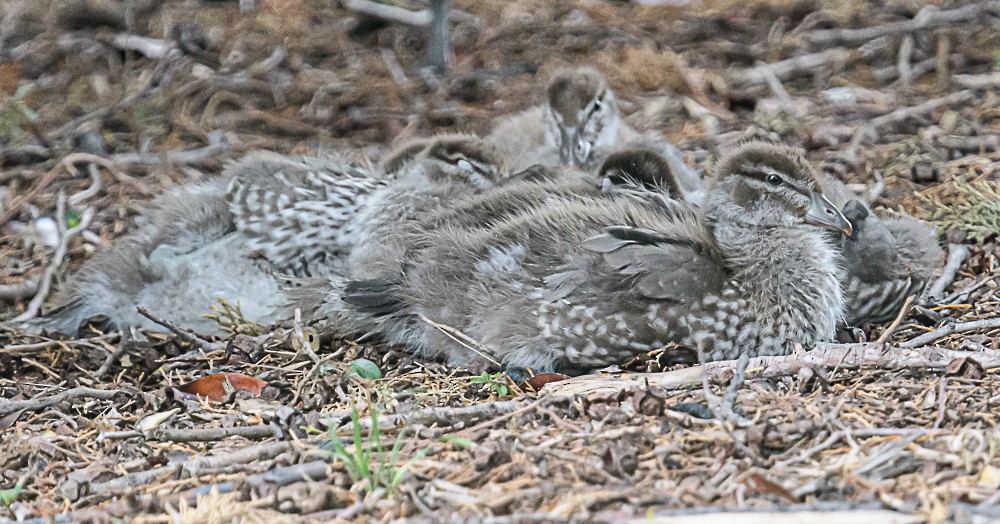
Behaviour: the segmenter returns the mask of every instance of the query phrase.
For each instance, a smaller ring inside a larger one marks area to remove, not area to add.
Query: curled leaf
[[[553,382],[557,382],[571,378],[567,375],[559,373],[543,373],[534,376],[525,381],[525,385],[532,390],[537,391],[541,389],[544,385]]]
[[[216,373],[178,387],[179,391],[204,397],[214,401],[223,401],[230,392],[242,390],[251,392],[255,396],[259,396],[267,383],[260,379],[250,376],[237,373]]]

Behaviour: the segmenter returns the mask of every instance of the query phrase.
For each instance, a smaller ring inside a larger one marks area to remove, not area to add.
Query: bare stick
[[[897,67],[899,71],[899,78],[902,90],[908,91],[911,89],[914,76],[911,62],[914,45],[914,41],[913,36],[908,34],[903,39],[900,45],[898,54]]]
[[[921,347],[945,337],[953,334],[974,331],[983,331],[1000,328],[1000,318],[991,318],[987,319],[958,323],[951,323],[935,330],[924,334],[901,344],[902,348],[914,348]],[[979,353],[973,354],[978,357]]]
[[[189,331],[182,330],[165,320],[153,316],[145,307],[137,306],[136,309],[138,313],[158,325],[162,326],[170,331],[183,341],[200,349],[207,352],[213,351],[217,349],[224,349],[225,345],[218,343],[213,343],[201,338]]]
[[[403,8],[366,0],[346,0],[343,5],[345,9],[382,19],[407,25],[424,27],[431,24],[433,16],[430,10],[426,9],[418,11],[413,11]]]
[[[881,335],[876,341],[877,344],[886,344],[888,341],[898,328],[908,312],[915,300],[915,295],[908,295],[898,314],[892,323]]]
[[[379,49],[380,55],[385,65],[394,81],[399,86],[404,89],[408,88],[410,83],[403,69],[399,63],[394,52],[390,49],[384,47]]]
[[[251,426],[245,426],[213,428],[158,429],[152,433],[152,438],[160,441],[181,442],[215,442],[235,436],[251,440],[261,440],[273,437],[280,437],[280,431],[270,425],[255,425]]]
[[[493,419],[488,420],[469,428],[460,431],[455,435],[461,435],[468,436],[478,431],[492,426],[500,422],[504,421],[533,409],[542,403],[545,398],[544,396],[523,407],[505,414]]]
[[[304,333],[301,311],[298,307],[294,310],[292,335],[298,343],[302,352],[304,352],[317,366],[323,361],[314,351],[309,340]]]
[[[995,73],[958,75],[953,75],[952,80],[959,86],[969,89],[981,89],[990,87],[1000,85],[1000,72]]]
[[[969,5],[961,8],[949,10],[937,11],[933,9],[922,9],[914,19],[888,23],[872,27],[857,29],[837,29],[814,31],[808,35],[808,40],[813,44],[854,43],[866,42],[885,35],[914,32],[923,29],[929,29],[946,25],[975,19],[985,10],[991,10],[1000,8],[1000,2],[989,2]]]
[[[420,320],[437,329],[459,344],[487,359],[496,366],[501,366],[500,362],[490,355],[490,351],[485,345],[477,341],[455,328],[442,324],[436,323],[422,314],[418,316]]]
[[[772,75],[778,79],[783,80],[801,72],[831,65],[837,63],[846,61],[852,56],[852,52],[843,48],[836,48],[820,52],[803,55],[773,63],[756,66],[752,68],[736,71],[730,74],[730,79],[733,83],[746,86],[765,84]]]
[[[379,416],[377,421],[380,428],[392,428],[407,425],[418,425],[431,426],[436,424],[443,427],[452,427],[460,423],[469,423],[477,420],[488,419],[494,419],[508,414],[523,406],[524,402],[515,400],[487,402],[457,407],[431,407],[409,413]],[[369,429],[372,424],[370,418],[360,419],[359,423],[363,429]],[[320,419],[323,424],[339,424],[342,419]],[[346,425],[339,429],[346,429]]]
[[[148,57],[156,59],[162,59],[172,47],[170,43],[161,39],[157,39],[126,33],[120,33],[111,40],[112,44],[118,49],[136,51]]]
[[[943,421],[946,413],[947,381],[947,376],[943,376],[939,378],[938,407],[938,414],[932,429],[938,429]]]
[[[426,47],[426,62],[440,74],[447,72],[448,66],[452,59],[453,52],[451,48],[449,33],[450,29],[448,21],[452,0],[430,0],[433,19],[427,38]]]
[[[171,151],[160,153],[124,153],[113,155],[111,159],[115,164],[122,165],[154,165],[166,162],[172,164],[195,164],[213,159],[228,152],[233,148],[230,144],[223,142],[200,148],[183,151]]]
[[[87,165],[89,175],[91,182],[90,186],[84,190],[74,194],[69,197],[69,202],[72,206],[76,206],[85,201],[99,194],[102,188],[102,181],[97,166],[92,163]]]
[[[75,176],[79,173],[72,164],[79,162],[87,162],[96,163],[115,173],[114,167],[108,160],[93,154],[83,153],[74,153],[64,157],[61,161],[40,177],[33,187],[26,193],[17,199],[4,213],[0,219],[0,225],[5,224],[17,213],[24,204],[26,204],[36,197],[39,193],[53,181],[60,171],[62,167]]]
[[[949,32],[946,30],[941,30],[937,37],[936,54],[935,58],[936,62],[938,88],[942,91],[947,91],[950,86],[951,69],[950,65],[951,43]]]
[[[79,225],[68,230],[65,229],[65,212],[66,196],[61,190],[57,198],[57,214],[56,221],[60,234],[60,241],[51,261],[44,271],[40,282],[38,291],[32,299],[25,312],[14,318],[12,322],[25,322],[38,316],[40,309],[51,289],[54,274],[62,263],[68,250],[69,240],[83,231],[89,226],[95,214],[92,208],[85,209],[81,216]]]
[[[51,396],[26,400],[0,400],[0,418],[15,412],[26,410],[37,410],[46,408],[68,400],[72,400],[78,398],[91,398],[103,400],[110,400],[116,395],[124,392],[118,389],[108,390],[104,390],[85,387],[76,387]]]
[[[979,351],[974,353],[938,348],[927,348],[915,349],[900,347],[885,347],[875,343],[859,344],[822,344],[814,350],[796,355],[757,357],[750,360],[749,367],[754,372],[749,378],[769,378],[793,375],[803,368],[838,369],[856,369],[863,366],[885,369],[913,368],[918,369],[943,369],[955,359],[972,357],[985,368],[1000,367],[1000,350]],[[723,383],[737,367],[737,361],[719,361],[663,373],[630,373],[625,376],[615,377],[587,375],[546,384],[541,393],[561,398],[573,398],[580,395],[614,395],[624,391],[643,391],[649,387],[672,388],[686,388],[694,384],[701,384],[704,372],[712,382]],[[988,321],[1000,325],[1000,319],[992,319]]]
[[[940,146],[945,148],[958,150],[964,152],[978,153],[983,151],[988,152],[1000,149],[1000,135],[959,136],[953,135],[943,135],[934,138],[934,141]]]
[[[103,364],[91,376],[96,380],[100,381],[107,372],[108,372],[113,364],[120,359],[127,349],[127,345],[125,340],[122,340],[116,349],[108,354]]]
[[[791,97],[787,91],[783,86],[777,76],[772,69],[765,69],[764,71],[769,88],[776,97],[785,103],[793,101]]]
[[[926,296],[928,300],[932,301],[940,297],[944,292],[947,287],[953,283],[959,270],[969,255],[969,250],[967,246],[960,244],[950,244],[947,262],[943,270],[941,275],[927,292]]]
[[[943,97],[929,100],[915,106],[901,108],[882,116],[872,119],[871,124],[877,129],[916,116],[924,115],[942,107],[968,102],[976,98],[975,92],[969,90],[955,92]]]
[[[733,411],[732,406],[735,402],[737,389],[744,383],[745,373],[749,360],[749,354],[744,351],[736,362],[736,367],[725,397],[722,401],[711,391],[709,375],[707,372],[702,374],[702,390],[711,411],[729,437],[734,446],[747,457],[757,463],[758,459],[757,454],[746,446],[733,432],[730,423],[737,422],[744,426],[749,425],[749,421],[739,416]],[[707,362],[703,342],[699,342],[697,349],[698,356],[701,368],[705,369]]]
[[[122,336],[118,333],[109,333],[100,336],[88,338],[62,341],[63,340],[50,340],[42,342],[29,344],[9,345],[0,348],[0,355],[24,355],[39,352],[55,346],[64,345],[68,346],[92,344],[98,342],[115,342]]]

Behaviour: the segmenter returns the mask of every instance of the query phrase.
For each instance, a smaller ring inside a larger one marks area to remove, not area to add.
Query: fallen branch
[[[731,82],[744,86],[749,86],[768,83],[768,78],[775,78],[782,80],[804,71],[820,68],[847,61],[853,55],[850,50],[842,48],[836,48],[820,52],[802,55],[773,63],[760,65],[747,69],[732,72],[729,76]]]
[[[952,149],[967,153],[991,152],[1000,149],[1000,135],[961,136],[951,135],[938,136],[934,140],[937,145],[948,149]]]
[[[718,522],[737,522],[741,524],[788,524],[806,522],[821,522],[831,524],[853,524],[857,523],[874,524],[915,524],[924,521],[921,517],[884,509],[859,509],[853,508],[828,511],[807,509],[788,511],[749,511],[735,512],[720,510],[712,508],[699,513],[685,512],[672,516],[652,516],[631,521],[652,524],[706,524]]]
[[[900,345],[904,348],[914,348],[921,347],[945,337],[953,334],[974,331],[982,331],[1000,328],[1000,318],[991,318],[987,319],[958,323],[951,323],[927,333],[905,342]]]
[[[343,5],[345,9],[366,15],[382,19],[407,25],[422,27],[428,26],[432,22],[433,16],[429,9],[425,9],[418,11],[413,11],[399,7],[366,0],[346,0]]]
[[[269,425],[256,425],[252,426],[245,426],[218,428],[176,429],[162,429],[152,432],[152,438],[159,441],[182,442],[217,442],[229,437],[237,436],[250,440],[261,440],[273,437],[281,437],[280,431]]]
[[[900,122],[912,117],[924,115],[942,107],[968,102],[976,98],[975,92],[969,90],[955,92],[943,97],[929,100],[915,106],[901,108],[882,116],[872,119],[871,123],[874,128],[878,129],[894,123]]]
[[[496,401],[475,404],[461,407],[433,407],[407,413],[379,416],[377,420],[380,429],[385,429],[410,425],[432,426],[436,424],[442,427],[452,427],[460,423],[467,423],[484,419],[494,419],[508,414],[524,406],[524,402],[516,401]],[[363,429],[370,429],[372,419],[366,418],[358,421]],[[341,419],[321,419],[320,422],[328,425],[333,424],[340,424]],[[351,424],[345,424],[338,429],[348,429]]]
[[[975,3],[961,8],[939,11],[933,8],[924,8],[912,19],[859,29],[837,29],[814,31],[808,35],[808,39],[812,44],[823,45],[866,42],[887,35],[912,32],[920,30],[930,29],[954,23],[972,20],[980,16],[982,11],[1000,9],[1000,2],[994,1],[980,4]]]
[[[928,301],[933,301],[940,297],[944,292],[947,287],[953,283],[960,268],[969,255],[969,250],[967,246],[960,244],[950,244],[948,258],[941,275],[935,282],[927,292],[926,296]]]
[[[201,148],[181,151],[170,151],[159,153],[122,153],[111,156],[111,161],[118,165],[155,165],[163,163],[176,164],[195,164],[210,160],[214,160],[221,155],[227,153],[233,148],[226,141]]]
[[[63,345],[70,347],[78,345],[85,345],[100,342],[115,342],[120,338],[121,334],[116,332],[102,335],[95,337],[71,340],[51,340],[43,342],[29,344],[9,345],[0,348],[0,355],[25,355],[43,351],[52,347]]]
[[[814,350],[794,355],[757,357],[750,360],[747,373],[747,379],[769,378],[796,375],[802,368],[843,369],[856,369],[862,367],[872,367],[886,369],[915,368],[920,369],[943,369],[955,359],[972,357],[985,368],[1000,367],[1000,350],[975,352],[959,351],[937,348],[923,348],[919,350],[901,347],[884,348],[876,343],[859,344],[822,344]],[[631,373],[614,376],[586,375],[545,385],[542,392],[546,397],[571,398],[583,395],[614,396],[622,392],[645,390],[650,387],[667,388],[701,387],[703,372],[711,382],[722,383],[728,382],[738,368],[736,360],[711,362],[665,373]],[[989,320],[1000,328],[1000,319]]]
[[[971,89],[979,89],[992,87],[1000,85],[1000,72],[995,73],[981,74],[954,75],[952,79],[956,84],[964,88]]]
[[[103,400],[109,400],[120,394],[125,392],[119,389],[105,390],[97,389],[86,387],[76,387],[51,396],[26,400],[0,400],[0,418],[15,412],[26,410],[33,411],[50,407],[61,403],[65,401],[72,400],[79,398],[89,398]]]
[[[119,49],[131,51],[136,51],[150,58],[159,59],[164,58],[172,46],[168,41],[125,33],[121,33],[111,39],[112,45]]]

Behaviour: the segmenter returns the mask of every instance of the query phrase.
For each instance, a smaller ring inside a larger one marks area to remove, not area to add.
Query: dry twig
[[[885,330],[876,341],[877,344],[886,344],[898,328],[915,301],[915,295],[908,295],[895,319]]]
[[[950,244],[948,258],[941,275],[934,283],[926,293],[927,300],[934,301],[942,295],[947,287],[953,283],[959,270],[969,255],[969,250],[967,246],[960,244]]]
[[[974,331],[983,331],[1000,328],[1000,318],[992,318],[987,319],[958,323],[950,323],[944,326],[905,342],[900,345],[904,348],[916,348],[921,347],[953,334]]]
[[[1000,2],[993,2],[977,3],[951,10],[939,10],[932,8],[923,8],[914,19],[888,23],[876,26],[858,29],[837,29],[814,31],[808,35],[808,40],[814,44],[824,45],[838,43],[857,43],[869,41],[882,36],[901,33],[910,33],[925,29],[930,29],[960,22],[971,20],[979,16],[984,10],[995,10],[1000,8]]]
[[[54,395],[26,400],[0,400],[0,418],[15,412],[26,410],[35,411],[59,404],[65,401],[80,398],[89,398],[105,400],[109,400],[120,394],[125,392],[120,389],[104,390],[85,387],[77,387]]]
[[[937,348],[923,348],[916,350],[909,347],[887,347],[874,343],[859,344],[822,344],[811,351],[793,355],[757,357],[750,360],[751,378],[769,378],[794,375],[802,368],[845,369],[856,369],[864,366],[886,369],[914,368],[921,369],[943,369],[955,359],[972,357],[985,368],[1000,367],[1000,350],[981,351],[974,353]],[[737,369],[739,362],[732,360],[712,362],[665,373],[636,373],[623,376],[608,376],[586,375],[548,384],[542,389],[542,394],[563,398],[594,394],[612,396],[623,391],[645,390],[649,387],[669,388],[688,387],[694,384],[701,384],[703,372],[713,382],[721,382]],[[1000,319],[991,319],[973,329],[986,329],[988,324],[1000,327]]]
[[[189,331],[180,328],[167,321],[154,316],[145,307],[137,306],[136,309],[138,313],[156,324],[161,326],[167,329],[176,335],[181,340],[206,352],[225,349],[225,343],[211,342],[200,337]]]

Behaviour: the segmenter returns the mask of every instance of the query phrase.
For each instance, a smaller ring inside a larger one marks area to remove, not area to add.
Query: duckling
[[[369,205],[352,220],[351,234],[356,240],[348,258],[349,274],[356,278],[370,278],[392,274],[400,269],[396,261],[401,255],[401,246],[394,245],[395,232],[411,225],[423,216],[445,209],[456,198],[462,195],[474,195],[497,186],[505,173],[502,161],[493,148],[475,135],[461,134],[445,134],[428,139],[423,149],[414,154],[410,160],[400,162],[393,181],[378,193]]]
[[[841,247],[845,262],[845,274],[842,280],[847,304],[846,324],[853,326],[866,322],[877,323],[892,321],[898,314],[908,295],[920,297],[944,255],[936,240],[933,228],[920,220],[910,217],[880,219],[858,200],[850,200],[842,211],[854,227],[855,234],[842,239]]]
[[[546,88],[546,104],[530,108],[499,122],[484,140],[496,148],[511,170],[520,171],[534,164],[555,164],[580,165],[588,162],[595,147],[609,147],[618,142],[623,125],[615,96],[601,73],[590,67],[560,69]]]
[[[273,319],[282,302],[278,285],[266,264],[247,256],[243,248],[246,240],[236,229],[225,195],[227,184],[223,179],[179,187],[155,199],[136,231],[121,238],[86,262],[81,268],[55,296],[56,307],[43,317],[33,320],[31,325],[74,335],[84,321],[98,315],[108,315],[112,327],[163,330],[136,311],[136,305],[144,306],[155,316],[200,332],[211,333],[217,328],[214,322],[202,316],[219,297],[240,306],[245,317],[253,322]]]
[[[249,154],[227,166],[220,177],[210,181],[182,186],[156,198],[136,229],[87,261],[55,298],[56,307],[34,325],[72,334],[85,319],[104,313],[115,328],[163,329],[137,313],[136,306],[144,306],[155,316],[201,332],[212,333],[217,329],[215,322],[202,316],[219,298],[239,305],[247,320],[269,324],[285,314],[280,288],[285,275],[330,275],[343,271],[343,257],[354,241],[343,234],[348,220],[357,214],[368,196],[387,182],[374,176],[373,170],[345,162],[309,157],[292,157],[264,151]]]

